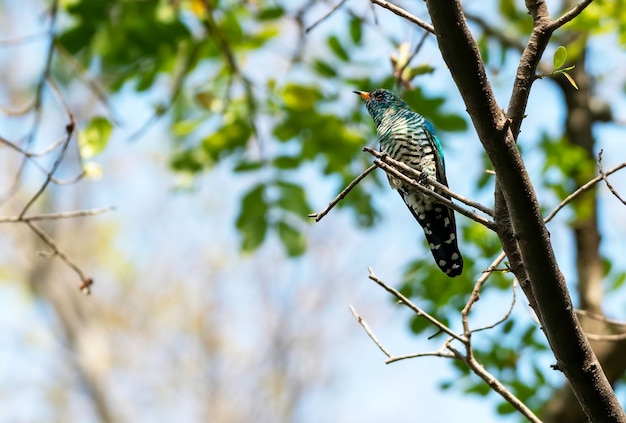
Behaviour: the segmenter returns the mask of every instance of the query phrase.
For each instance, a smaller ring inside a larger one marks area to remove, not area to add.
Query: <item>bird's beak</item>
[[[359,91],[355,90],[354,93],[360,95],[361,98],[365,100],[369,100],[370,98],[370,93],[365,91]]]

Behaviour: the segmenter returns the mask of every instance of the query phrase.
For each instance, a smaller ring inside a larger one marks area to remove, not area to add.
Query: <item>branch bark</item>
[[[511,221],[513,231],[538,309],[538,315],[556,359],[558,368],[563,371],[588,418],[595,422],[626,422],[626,416],[616,399],[612,389],[576,318],[566,284],[557,264],[535,193],[516,144],[516,136],[520,128],[531,86],[535,78],[535,69],[554,28],[545,3],[541,1],[526,1],[536,25],[520,62],[511,100],[510,115],[506,116],[496,103],[475,41],[468,29],[459,0],[426,0],[442,55],[463,98],[483,146],[493,164]]]

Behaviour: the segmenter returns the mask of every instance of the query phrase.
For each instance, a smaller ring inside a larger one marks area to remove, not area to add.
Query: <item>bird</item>
[[[353,91],[363,99],[366,107],[376,126],[381,151],[393,159],[403,163],[437,181],[447,187],[443,149],[432,125],[421,115],[412,110],[407,103],[387,89],[377,89],[370,92],[364,91]],[[391,187],[397,191],[412,214],[423,229],[432,254],[438,267],[449,277],[459,276],[463,269],[463,259],[458,247],[455,218],[453,210],[424,194],[412,185],[387,174]],[[441,194],[449,199],[449,195]],[[435,188],[427,185],[431,189]]]

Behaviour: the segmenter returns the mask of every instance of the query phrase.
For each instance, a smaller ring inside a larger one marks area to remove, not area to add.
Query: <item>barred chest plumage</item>
[[[437,175],[436,159],[431,140],[424,125],[426,121],[420,115],[413,113],[389,115],[385,117],[377,129],[381,151],[388,154],[392,159],[402,162],[420,172],[424,172],[430,177],[436,179]],[[393,177],[389,177],[390,185],[395,189],[408,189],[407,184]],[[418,195],[429,202],[426,196]]]

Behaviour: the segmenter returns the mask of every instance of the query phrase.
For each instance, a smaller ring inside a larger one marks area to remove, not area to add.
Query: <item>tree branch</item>
[[[563,370],[586,414],[592,421],[626,421],[626,415],[617,401],[612,389],[575,316],[565,281],[558,267],[535,193],[515,141],[523,118],[536,67],[554,28],[547,27],[551,21],[544,1],[526,1],[535,25],[519,66],[509,108],[509,121],[498,106],[488,81],[476,43],[468,29],[459,0],[426,0],[442,55],[462,96],[480,139],[493,165],[511,221],[513,233],[538,307],[537,313],[556,358],[558,367]],[[525,282],[520,278],[523,289]]]
[[[387,9],[399,16],[413,23],[427,31],[435,35],[435,31],[432,25],[429,24],[415,16],[411,14],[402,8],[384,0],[370,0],[372,3]]]
[[[565,24],[569,22],[579,15],[587,6],[591,4],[593,0],[583,0],[578,4],[566,13],[557,19],[552,21],[548,27],[553,31],[559,28]]]
[[[347,196],[348,193],[363,179],[377,167],[376,165],[372,165],[364,171],[358,176],[332,200],[326,208],[320,212],[316,213],[312,213],[307,216],[314,219],[318,222],[340,201]]]

